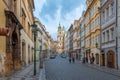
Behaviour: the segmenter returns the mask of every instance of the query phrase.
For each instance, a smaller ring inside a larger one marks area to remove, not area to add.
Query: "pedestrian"
[[[71,63],[71,53],[69,53],[69,63]]]
[[[82,58],[82,63],[85,63],[85,57]]]
[[[91,60],[92,60],[92,64],[93,64],[95,59],[94,56],[93,56]]]
[[[71,58],[69,58],[69,63],[71,63]]]
[[[88,58],[87,57],[85,58],[87,63],[88,63]]]
[[[72,57],[72,61],[74,64],[75,60],[74,57]]]
[[[92,59],[90,55],[89,58],[90,64],[92,64]]]
[[[75,60],[75,53],[73,51],[72,56],[72,61],[74,64]]]

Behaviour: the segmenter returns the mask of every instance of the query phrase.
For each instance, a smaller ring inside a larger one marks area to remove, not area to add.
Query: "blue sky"
[[[39,17],[39,19],[44,26],[45,24],[46,29],[50,34],[54,40],[57,40],[57,29],[59,25],[60,22],[61,26],[64,26],[66,30],[67,30],[74,21],[74,20],[79,19],[81,15],[83,10],[85,10],[85,1],[87,0],[34,0],[35,2],[35,9],[34,14],[38,19]]]

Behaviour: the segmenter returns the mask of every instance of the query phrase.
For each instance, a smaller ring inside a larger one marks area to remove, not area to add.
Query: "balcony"
[[[95,27],[90,31],[91,35],[93,33],[97,31],[95,30],[100,30],[100,25],[99,25]]]
[[[115,40],[111,40],[111,41],[102,42],[101,46],[102,44],[102,48],[114,47],[116,44]]]
[[[109,27],[109,25],[115,23],[115,18],[116,20],[115,15],[112,15],[103,22],[102,23],[102,27],[101,25],[102,29],[103,29],[107,27]]]

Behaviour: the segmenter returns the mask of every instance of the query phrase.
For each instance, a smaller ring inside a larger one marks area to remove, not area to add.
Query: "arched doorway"
[[[13,30],[12,37],[12,57],[13,65],[13,69],[19,69],[20,67],[20,56],[19,43],[17,33],[14,31]]]
[[[24,39],[22,42],[22,65],[25,66],[26,64],[26,45]]]
[[[95,54],[96,56],[96,64],[99,64],[99,54]]]
[[[107,53],[107,66],[111,68],[114,68],[115,66],[115,53],[111,50],[110,49]]]

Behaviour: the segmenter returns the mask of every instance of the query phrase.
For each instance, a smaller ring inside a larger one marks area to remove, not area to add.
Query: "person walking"
[[[91,58],[92,64],[93,64],[95,59],[94,56]]]
[[[69,53],[69,63],[71,63],[71,53]]]
[[[75,52],[73,52],[72,55],[72,61],[74,64],[75,60]]]

